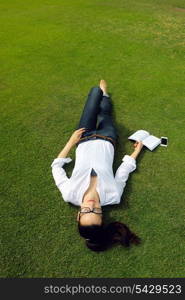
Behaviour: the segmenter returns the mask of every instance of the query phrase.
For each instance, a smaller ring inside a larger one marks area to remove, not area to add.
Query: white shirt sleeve
[[[125,155],[122,160],[123,161],[122,163],[117,170],[115,175],[115,179],[118,189],[120,198],[126,185],[126,182],[128,178],[130,173],[134,171],[136,168],[136,160],[132,157],[128,155]]]
[[[64,191],[66,183],[68,183],[69,179],[66,174],[65,170],[63,169],[63,165],[72,161],[72,159],[70,158],[56,158],[51,165],[52,169],[52,174],[56,185],[62,194],[63,196],[63,198],[65,198],[65,194]]]

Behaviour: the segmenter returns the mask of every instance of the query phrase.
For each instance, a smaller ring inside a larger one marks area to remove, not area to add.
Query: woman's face
[[[78,215],[77,220],[80,221],[80,225],[85,226],[97,225],[101,225],[102,223],[102,214],[99,213],[102,212],[100,203],[99,199],[88,199],[88,197],[86,198],[84,198],[79,212],[78,211]],[[91,212],[82,212],[84,211],[93,211]]]

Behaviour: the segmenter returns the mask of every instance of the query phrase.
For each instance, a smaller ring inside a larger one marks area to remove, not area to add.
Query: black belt
[[[94,135],[86,136],[84,137],[80,139],[80,140],[77,144],[77,145],[83,142],[90,140],[101,139],[106,140],[112,143],[112,144],[115,148],[116,143],[112,138],[105,136],[104,136],[97,134],[92,134]]]

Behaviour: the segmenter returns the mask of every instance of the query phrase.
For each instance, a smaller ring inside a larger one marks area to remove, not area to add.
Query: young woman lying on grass
[[[69,202],[80,207],[77,218],[79,234],[85,239],[87,247],[95,251],[103,251],[115,243],[119,243],[124,246],[128,246],[132,243],[139,244],[140,240],[125,224],[118,222],[114,222],[106,225],[103,221],[102,206],[108,205],[119,204],[125,185],[130,173],[136,169],[136,159],[141,151],[143,146],[141,142],[134,144],[135,150],[131,155],[125,155],[114,177],[112,168],[117,137],[116,129],[113,124],[112,115],[112,106],[110,98],[107,92],[107,85],[105,81],[101,79],[99,87],[95,87],[90,90],[79,124],[78,129],[74,132],[61,152],[51,165],[53,177],[58,188],[62,194],[64,201]],[[67,156],[72,147],[76,145],[76,158],[72,176],[68,178],[63,167],[65,163],[68,163],[72,160]]]

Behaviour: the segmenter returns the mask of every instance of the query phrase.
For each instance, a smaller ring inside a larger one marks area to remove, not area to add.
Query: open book
[[[135,132],[135,133],[128,137],[128,139],[133,140],[139,142],[141,141],[148,149],[152,151],[161,143],[161,139],[156,137],[152,135],[150,135],[150,133],[144,130],[139,130]]]

